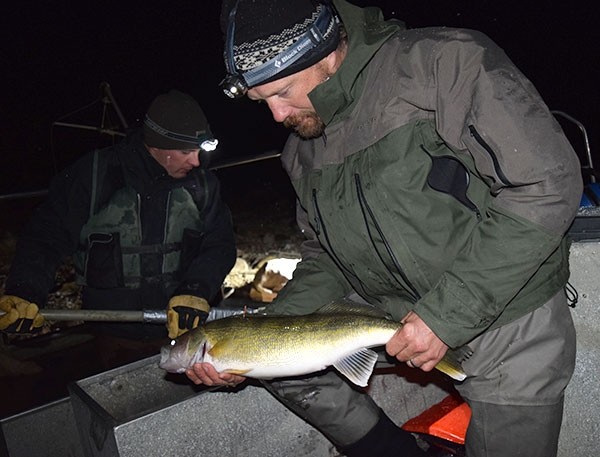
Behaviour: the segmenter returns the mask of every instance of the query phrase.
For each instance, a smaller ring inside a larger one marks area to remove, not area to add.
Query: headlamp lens
[[[236,75],[230,75],[227,75],[220,85],[222,89],[226,96],[233,99],[242,97],[246,94],[248,89],[243,79]]]
[[[218,140],[216,139],[209,139],[211,140],[207,140],[203,141],[200,145],[200,149],[203,151],[208,152],[214,151],[217,148],[218,144]]]

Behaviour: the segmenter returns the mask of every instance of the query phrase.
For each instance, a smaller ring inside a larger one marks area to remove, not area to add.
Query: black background
[[[2,13],[0,64],[2,68],[0,135],[0,194],[45,187],[54,171],[108,137],[51,125],[56,120],[101,125],[102,103],[79,110],[100,97],[99,83],[106,81],[130,126],[136,124],[155,95],[173,88],[190,93],[200,101],[221,144],[219,151],[221,161],[280,149],[287,135],[284,128],[275,124],[266,108],[245,100],[231,101],[224,97],[217,86],[225,73],[222,58],[222,36],[219,25],[220,2],[213,0],[180,1],[174,2],[149,0],[117,2],[29,1],[15,2]],[[412,27],[438,25],[465,27],[483,31],[498,43],[535,85],[551,109],[564,111],[581,121],[587,128],[595,158],[600,147],[598,131],[600,92],[598,15],[592,1],[576,0],[554,4],[548,1],[430,0],[356,0],[355,4],[380,6],[387,17],[397,17]],[[579,136],[572,141],[579,151],[583,151]],[[244,180],[237,179],[229,185],[245,185]]]

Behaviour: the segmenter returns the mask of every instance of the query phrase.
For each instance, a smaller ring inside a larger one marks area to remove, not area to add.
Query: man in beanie
[[[90,152],[57,176],[52,182],[47,199],[35,212],[31,222],[20,238],[0,306],[6,314],[0,318],[0,328],[6,332],[34,332],[42,327],[44,320],[37,310],[46,304],[47,296],[53,286],[56,269],[66,256],[73,255],[78,281],[82,286],[82,305],[90,309],[138,310],[146,309],[168,310],[168,336],[174,338],[196,326],[206,318],[211,304],[219,302],[222,282],[234,264],[236,253],[230,212],[221,199],[219,182],[213,173],[206,168],[203,154],[216,148],[217,140],[213,137],[202,109],[190,95],[172,90],[156,97],[147,111],[142,127],[132,132],[120,143],[112,147]],[[131,340],[156,340],[158,347],[167,337],[165,327],[139,323],[108,323],[94,325],[95,332]]]
[[[469,457],[502,456],[550,457],[556,455],[565,388],[574,368],[575,334],[564,290],[568,277],[568,245],[564,235],[577,211],[582,189],[578,160],[560,128],[534,87],[491,40],[479,32],[446,28],[406,29],[400,21],[384,21],[379,8],[358,8],[342,0],[321,3],[309,0],[226,0],[222,14],[227,74],[222,87],[229,97],[245,96],[267,104],[275,120],[293,129],[281,157],[298,197],[298,222],[307,236],[301,263],[268,312],[305,315],[332,301],[349,296],[380,308],[404,324],[386,346],[387,354],[415,369],[431,371],[449,349],[469,345],[474,355],[462,364],[468,378],[456,387],[471,407],[472,417],[467,433],[466,452]],[[332,371],[311,378],[271,382],[268,388],[288,406],[324,433],[347,456],[423,456],[412,437],[393,424],[365,393],[354,390]],[[244,379],[200,363],[187,372],[193,381],[210,385],[239,382]]]

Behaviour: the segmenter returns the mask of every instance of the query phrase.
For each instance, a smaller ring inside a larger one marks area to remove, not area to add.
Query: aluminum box
[[[158,367],[156,356],[75,383],[70,386],[71,398],[85,456],[158,457],[173,455],[180,457],[254,456],[277,457],[288,455],[308,457],[329,457],[339,454],[325,437],[274,399],[257,381],[241,388],[218,391],[197,391],[184,375],[172,375],[165,380],[165,372]],[[385,371],[373,378],[370,392],[396,423],[402,423],[446,396],[447,392],[435,383],[426,383],[420,378],[411,380]]]
[[[69,387],[72,406],[85,456],[114,456],[129,455],[122,450],[130,446],[136,446],[136,441],[145,441],[152,440],[155,434],[144,429],[145,422],[153,416],[162,414],[164,410],[197,394],[200,389],[190,383],[183,377],[176,377],[175,382],[167,380],[165,371],[158,367],[160,354],[72,383]]]
[[[70,398],[66,397],[36,408],[0,420],[0,456],[21,457],[82,457],[84,454],[81,446],[72,408]]]

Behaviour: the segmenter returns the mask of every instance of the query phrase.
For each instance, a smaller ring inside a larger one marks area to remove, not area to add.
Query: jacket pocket
[[[372,208],[367,199],[362,186],[360,175],[357,172],[354,176],[357,194],[357,198],[363,215],[367,232],[372,245],[377,255],[382,261],[386,269],[391,275],[406,292],[410,301],[414,303],[419,300],[421,296],[416,287],[412,284],[384,232],[383,227],[378,221]],[[390,268],[390,262],[394,267]]]
[[[470,174],[466,167],[456,158],[449,156],[433,156],[423,147],[421,148],[429,155],[432,162],[431,168],[427,177],[427,183],[430,188],[434,190],[451,196],[476,215],[478,219],[481,219],[481,214],[478,208],[472,200],[468,197],[467,193],[470,183]]]
[[[492,193],[496,194],[500,191],[502,187],[515,187],[515,185],[509,180],[501,166],[497,154],[491,146],[486,142],[482,136],[472,124],[468,127],[470,136],[474,141],[473,146],[480,151],[483,157],[487,157],[491,165],[489,167],[485,167],[483,173],[493,180],[490,186]]]
[[[123,264],[119,233],[93,233],[88,236],[88,242],[87,257],[85,267],[85,277],[87,286],[100,289],[106,289],[120,287],[124,287]]]

